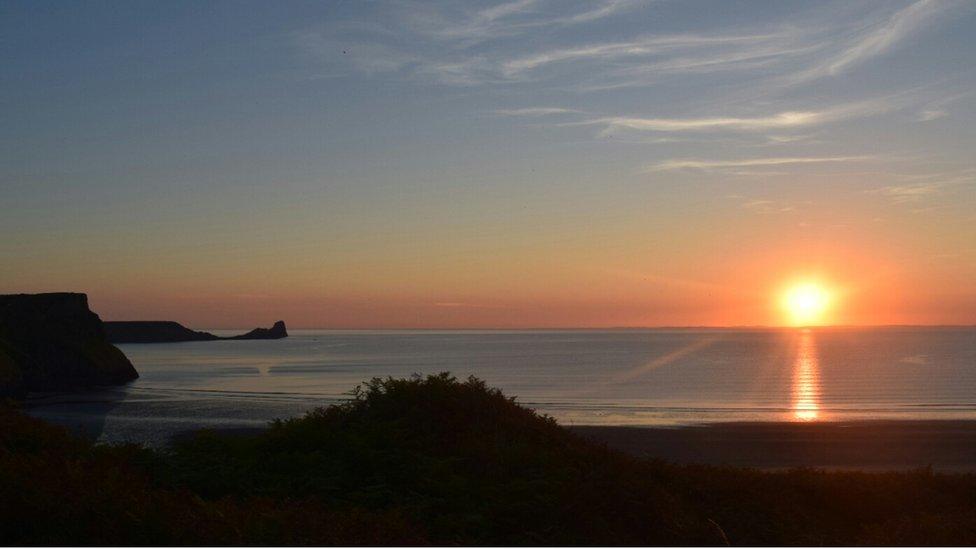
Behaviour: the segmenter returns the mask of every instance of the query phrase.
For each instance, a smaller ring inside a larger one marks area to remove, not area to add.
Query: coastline
[[[628,454],[683,464],[702,464],[777,469],[803,467],[868,471],[901,470],[931,466],[936,471],[976,473],[976,419],[854,419],[812,422],[746,421],[685,424],[676,426],[634,425],[591,425],[560,422],[561,426],[572,432]],[[171,395],[165,390],[129,391],[110,389],[95,393],[38,395],[25,403],[24,411],[34,417],[59,425],[85,438],[107,442],[135,442],[158,448],[201,428],[229,434],[251,434],[263,431],[271,418],[298,417],[310,408],[308,400],[277,398],[246,402],[227,396],[196,399],[183,394]],[[193,413],[201,407],[208,411],[204,414]]]
[[[623,426],[568,426],[574,433],[629,454],[683,464],[689,463],[770,469],[780,469],[804,467],[837,470],[885,471],[931,467],[935,471],[976,473],[976,420],[863,420],[834,422],[751,422],[717,423],[670,428]]]
[[[242,429],[225,422],[196,437],[187,424],[168,448],[98,447],[15,411],[4,415],[0,450],[10,494],[3,503],[18,512],[12,524],[42,525],[42,529],[15,529],[19,539],[53,546],[90,541],[108,545],[446,545],[611,545],[875,546],[972,545],[976,474],[953,474],[946,451],[968,447],[976,421],[887,421],[850,423],[744,423],[675,428],[561,427],[474,378],[461,382],[447,373],[425,378],[375,380],[351,404],[288,422]],[[886,445],[884,461],[846,463],[860,472],[779,467],[843,465],[838,461],[800,464],[783,462],[783,451],[808,443],[820,448]],[[688,465],[720,459],[731,443],[765,453],[768,469]],[[629,452],[662,459],[665,448],[684,448],[691,458],[666,461],[636,458],[607,448],[594,435],[645,446]],[[923,448],[941,462],[932,470],[893,458],[904,448]],[[362,532],[380,533],[382,539],[363,539]],[[878,468],[902,469],[879,474]]]

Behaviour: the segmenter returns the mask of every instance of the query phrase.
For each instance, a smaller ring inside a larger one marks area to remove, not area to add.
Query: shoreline
[[[852,419],[811,422],[745,421],[671,425],[589,425],[559,423],[570,431],[628,454],[683,464],[700,464],[777,469],[803,467],[868,471],[901,470],[931,466],[936,471],[976,473],[976,419]],[[64,427],[89,439],[111,442],[134,442],[160,448],[199,429],[208,428],[220,433],[244,435],[258,433],[267,425],[267,418],[300,416],[303,402],[285,406],[278,410],[236,415],[232,401],[220,403],[227,409],[215,410],[217,416],[197,415],[185,408],[187,402],[168,399],[126,403],[89,395],[82,400],[27,404],[24,411],[30,415]]]
[[[776,469],[805,467],[837,470],[887,471],[930,467],[935,471],[976,473],[976,420],[859,420],[830,422],[734,422],[675,427],[597,426],[568,426],[572,432],[631,455],[659,459],[681,464],[699,464]]]
[[[867,420],[857,421],[810,423],[770,422],[733,422],[671,427],[637,426],[564,426],[569,431],[618,451],[643,458],[658,459],[680,465],[711,465],[776,470],[800,468],[868,472],[901,471],[931,467],[933,471],[949,473],[976,473],[976,420]],[[264,427],[238,427],[212,428],[215,433],[225,436],[253,436],[265,431]],[[193,431],[188,430],[172,436],[171,441],[189,437]]]

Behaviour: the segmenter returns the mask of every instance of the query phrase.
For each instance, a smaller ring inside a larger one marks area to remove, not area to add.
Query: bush
[[[541,417],[474,378],[461,382],[445,373],[427,378],[374,380],[357,389],[350,403],[313,410],[302,418],[275,422],[267,432],[253,437],[228,437],[205,432],[175,445],[170,456],[170,481],[211,498],[229,496],[318,497],[340,505],[404,512],[424,527],[435,543],[477,544],[596,543],[609,540],[626,544],[714,542],[714,529],[695,518],[663,489],[653,467],[586,442],[558,426],[551,418]]]
[[[358,388],[348,403],[313,410],[301,418],[273,422],[266,431],[247,435],[201,431],[160,452],[132,446],[97,446],[71,437],[65,432],[12,411],[0,412],[0,508],[5,509],[0,526],[0,540],[6,544],[343,545],[491,544],[498,545],[644,545],[723,544],[788,545],[973,543],[976,529],[976,479],[971,475],[940,475],[927,470],[879,474],[799,470],[775,473],[744,469],[675,465],[630,457],[582,439],[473,378],[464,381],[442,374],[425,378],[373,380]]]

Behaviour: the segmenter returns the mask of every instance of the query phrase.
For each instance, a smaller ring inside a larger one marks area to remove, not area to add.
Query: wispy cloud
[[[348,61],[366,72],[393,71],[409,66],[415,74],[453,85],[519,84],[572,75],[576,90],[593,91],[643,85],[671,76],[731,73],[747,75],[768,92],[826,76],[839,74],[893,49],[951,13],[960,2],[921,0],[899,10],[875,9],[859,17],[842,18],[828,9],[806,17],[802,25],[786,20],[729,31],[715,28],[697,32],[648,34],[609,41],[589,40],[583,44],[549,38],[552,31],[617,16],[648,4],[630,0],[609,0],[596,4],[571,5],[545,0],[514,0],[484,7],[471,7],[466,4],[421,3],[387,11],[395,15],[385,26],[375,21],[368,26],[359,23],[355,54],[347,47]],[[335,52],[338,43],[321,30],[303,32],[302,47]],[[374,43],[362,42],[362,38],[372,34]],[[522,47],[509,47],[513,40]]]
[[[786,213],[795,211],[796,207],[793,203],[785,201],[766,199],[754,199],[745,201],[742,205],[743,208],[763,214]]]
[[[894,203],[908,203],[915,202],[941,194],[958,185],[970,185],[976,182],[976,168],[967,168],[953,171],[913,175],[909,174],[897,174],[893,177],[904,180],[903,182],[871,189],[865,192],[872,194],[884,196]]]
[[[459,93],[489,101],[470,112],[536,119],[532,123],[562,128],[582,127],[604,141],[667,149],[656,157],[673,158],[648,167],[649,171],[672,170],[720,171],[726,175],[754,175],[790,172],[795,165],[863,160],[866,156],[813,156],[805,146],[813,139],[824,144],[838,137],[835,130],[853,127],[849,122],[899,112],[921,122],[948,117],[950,102],[969,95],[971,76],[959,75],[951,94],[946,81],[914,80],[903,83],[901,94],[874,89],[875,97],[859,101],[851,93],[873,94],[869,86],[845,86],[835,90],[830,78],[857,70],[907,45],[954,14],[976,9],[958,0],[812,5],[790,15],[730,25],[717,18],[682,17],[675,25],[631,24],[627,15],[649,4],[628,0],[607,0],[596,4],[555,0],[511,0],[489,5],[449,2],[397,4],[356,21],[340,22],[297,34],[296,45],[326,64],[329,74],[349,74],[351,69],[379,78],[408,79],[419,85],[466,86]],[[918,196],[921,182],[897,180],[886,197]],[[653,10],[688,12],[670,3],[659,3]],[[826,98],[836,97],[841,104],[830,104]],[[819,79],[818,86],[798,86]],[[622,25],[606,24],[616,16]],[[904,115],[890,120],[905,123]],[[742,160],[719,160],[738,155]],[[706,147],[723,147],[722,153]]]
[[[961,100],[970,98],[975,94],[970,91],[947,96],[925,104],[920,110],[917,116],[917,120],[924,122],[935,120],[949,116],[949,107],[951,104]]]
[[[716,117],[694,118],[648,118],[626,117],[610,117],[592,120],[587,123],[606,125],[608,130],[623,128],[642,131],[671,132],[710,130],[759,130],[789,128],[808,126],[821,123],[825,120],[823,113],[813,112],[794,112],[790,111],[769,116],[755,117]]]
[[[572,61],[591,60],[602,61],[624,58],[638,58],[659,55],[666,52],[681,51],[694,48],[727,46],[733,44],[756,43],[772,38],[767,34],[755,35],[710,36],[696,35],[663,35],[644,37],[632,40],[553,49],[504,61],[501,65],[502,74],[512,77],[522,72],[534,70],[552,64]]]
[[[508,19],[520,14],[534,10],[540,4],[539,0],[515,0],[452,17],[444,14],[427,12],[413,19],[415,28],[423,33],[439,38],[457,40],[477,40],[509,34],[514,31]]]
[[[899,10],[879,22],[863,26],[847,40],[841,42],[841,49],[832,53],[811,66],[792,75],[787,79],[793,84],[810,81],[818,78],[838,75],[868,60],[882,55],[898,46],[908,38],[952,12],[962,3],[952,0],[919,0]]]
[[[651,172],[656,171],[685,170],[687,169],[708,171],[734,168],[753,167],[763,167],[802,164],[834,163],[869,160],[872,156],[834,156],[830,157],[779,157],[726,160],[682,159],[673,159],[660,162],[647,167],[645,171]]]
[[[584,9],[575,12],[565,9],[560,3],[537,0],[516,0],[474,9],[463,3],[459,7],[437,3],[413,3],[399,10],[387,10],[397,15],[385,25],[379,21],[346,21],[329,26],[294,32],[294,42],[301,49],[319,58],[345,63],[360,71],[371,74],[409,69],[410,74],[428,79],[432,77],[440,83],[463,86],[510,83],[522,80],[509,73],[506,65],[513,59],[504,56],[494,47],[478,54],[471,51],[482,44],[536,32],[541,29],[562,28],[585,24],[616,15],[641,5],[637,0],[606,0],[602,2],[584,4]]]
[[[574,109],[570,109],[558,107],[528,107],[530,108],[508,109],[497,109],[493,112],[499,115],[520,117],[518,116],[529,117],[535,117],[559,114],[570,114],[579,113],[580,111]]]
[[[890,198],[892,202],[900,203],[916,201],[924,197],[939,193],[945,186],[940,183],[922,183],[918,184],[898,185],[885,186],[868,192],[875,194],[879,194]]]
[[[620,116],[597,118],[577,123],[604,126],[601,136],[623,129],[647,132],[739,131],[759,131],[793,129],[820,125],[841,120],[868,116],[884,112],[893,108],[893,104],[888,98],[880,98],[813,111],[785,111],[769,115],[746,117],[718,116],[691,118],[649,118]]]
[[[583,88],[590,91],[647,85],[668,76],[736,71],[744,75],[752,75],[757,87],[765,93],[778,93],[802,83],[842,74],[900,47],[910,39],[946,20],[968,4],[957,0],[920,0],[893,12],[887,9],[876,10],[859,16],[843,18],[845,10],[830,10],[841,12],[839,17],[833,14],[812,14],[801,26],[789,23],[772,27],[774,31],[744,33],[734,41],[727,37],[712,41],[696,41],[677,42],[669,49],[659,47],[654,53],[669,54],[608,71],[609,81],[588,85]],[[635,54],[650,53],[635,50]]]
[[[924,109],[919,113],[918,118],[919,121],[930,121],[934,120],[948,116],[948,111],[941,109]]]
[[[668,47],[658,47],[654,55],[636,56],[622,64],[618,58],[615,66],[599,76],[579,85],[578,89],[583,92],[595,92],[652,85],[673,78],[721,74],[734,75],[759,75],[789,65],[796,65],[804,55],[823,49],[825,45],[817,43],[795,45],[795,38],[788,32],[772,34],[762,33],[727,37],[723,40],[712,40],[690,41]]]
[[[633,0],[607,0],[597,3],[587,4],[587,8],[580,11],[567,13],[564,7],[539,0],[515,0],[473,10],[447,11],[434,6],[422,9],[417,5],[412,5],[406,14],[412,28],[419,33],[440,40],[454,41],[464,45],[472,45],[502,37],[516,35],[544,27],[562,27],[583,24],[609,17],[638,6],[640,2]]]
[[[642,2],[634,0],[606,0],[601,3],[596,3],[594,8],[589,10],[556,19],[555,23],[570,25],[584,23],[612,16],[622,12],[639,6]]]
[[[779,135],[774,134],[765,136],[765,145],[781,145],[802,142],[810,142],[816,139],[816,134]]]

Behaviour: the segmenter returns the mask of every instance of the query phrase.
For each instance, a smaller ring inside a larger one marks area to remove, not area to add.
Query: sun
[[[831,296],[827,289],[822,285],[816,282],[801,282],[788,287],[782,296],[782,305],[789,316],[791,324],[799,326],[805,326],[821,324],[825,321],[825,315],[831,303]]]

